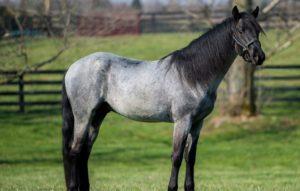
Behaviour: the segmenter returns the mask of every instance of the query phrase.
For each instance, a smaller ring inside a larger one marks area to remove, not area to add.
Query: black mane
[[[187,46],[179,50],[174,51],[161,59],[162,60],[170,56],[171,56],[170,61],[168,64],[168,67],[174,66],[179,73],[180,77],[186,79],[188,83],[194,86],[198,82],[205,83],[216,77],[216,74],[224,73],[225,74],[229,67],[228,66],[228,57],[234,58],[236,54],[233,50],[234,43],[232,39],[232,32],[234,29],[235,22],[233,17],[229,17],[219,24],[214,27],[204,34],[198,38],[194,40]]]

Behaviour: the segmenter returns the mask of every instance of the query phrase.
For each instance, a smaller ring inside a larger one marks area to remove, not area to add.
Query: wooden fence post
[[[25,112],[25,108],[24,95],[24,80],[23,76],[24,77],[22,73],[19,77],[18,83],[19,89],[19,111],[23,113]]]
[[[156,15],[157,14],[153,13],[151,15],[151,22],[152,32],[156,33]]]

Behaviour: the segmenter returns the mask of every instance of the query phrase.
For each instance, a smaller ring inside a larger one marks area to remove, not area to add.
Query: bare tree
[[[182,10],[181,9],[181,8],[177,0],[169,0],[168,4],[167,5],[167,11],[174,12]]]
[[[154,0],[152,1],[146,1],[143,7],[143,11],[146,12],[158,12],[163,11],[167,8],[163,5],[165,4],[160,3],[162,2],[158,0]]]
[[[244,114],[249,115],[255,115],[256,113],[255,97],[254,88],[254,75],[255,67],[251,64],[245,62],[242,58],[238,57],[234,62],[227,75],[227,79],[228,105],[228,110],[230,115],[235,116]],[[252,0],[236,0],[232,3],[237,4],[241,7],[244,7],[247,11],[251,11],[252,7]]]
[[[133,0],[131,4],[131,7],[135,9],[140,10],[142,9],[142,5],[140,1],[141,0]]]
[[[233,64],[226,78],[227,83],[228,99],[229,105],[228,103],[229,114],[233,116],[242,115],[248,115],[252,116],[257,114],[256,98],[256,94],[254,84],[254,75],[255,67],[250,64],[244,62],[242,58],[237,58]],[[294,23],[292,28],[288,27],[289,22],[285,14],[277,16],[282,18],[275,21],[279,25],[284,26],[284,28],[280,27],[277,31],[277,37],[275,45],[273,43],[272,47],[266,47],[266,59],[268,59],[274,55],[292,45],[295,40],[300,38],[300,36],[297,32],[300,27],[299,22]],[[271,0],[263,9],[261,17],[267,19],[266,18],[279,3],[284,1],[276,0]],[[233,3],[245,8],[246,10],[250,11],[253,3],[252,0],[235,0]],[[281,32],[284,31],[284,34]]]
[[[35,43],[27,43],[30,42],[35,42],[35,36],[28,36],[28,30],[26,29],[27,25],[25,22],[29,14],[26,10],[15,10],[7,6],[7,8],[14,19],[13,22],[17,25],[17,29],[18,33],[12,34],[10,29],[7,29],[8,34],[2,38],[1,46],[3,46],[0,53],[2,57],[1,62],[1,70],[7,69],[5,66],[8,66],[8,69],[12,69],[17,70],[17,75],[13,76],[7,76],[7,78],[1,79],[0,83],[5,83],[14,79],[20,75],[28,71],[37,70],[47,64],[49,64],[56,60],[68,47],[68,40],[67,42],[68,34],[68,30],[70,22],[70,14],[68,6],[61,6],[64,7],[61,13],[63,18],[66,18],[62,21],[63,27],[63,35],[61,39],[56,38],[52,39],[57,42],[58,40],[62,41],[62,45],[57,51],[57,52],[50,55],[45,51],[46,56],[34,63],[29,62],[32,56],[31,51],[30,45]],[[45,0],[42,2],[43,8],[43,12],[41,16],[37,11],[35,14],[35,19],[38,15],[38,22],[40,22],[40,26],[44,26],[46,25],[44,17],[45,14],[49,14],[50,6],[50,0]],[[61,4],[68,2],[65,0],[61,0]],[[21,1],[22,5],[23,6],[26,1]],[[14,63],[7,63],[10,62],[17,62],[20,64]],[[37,6],[41,6],[38,3]]]

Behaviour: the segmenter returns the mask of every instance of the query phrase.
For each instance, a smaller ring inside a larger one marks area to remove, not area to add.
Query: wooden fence
[[[265,100],[266,99],[273,102],[275,101],[300,102],[300,65],[266,65],[258,68],[255,74],[255,80],[256,84],[255,86],[258,94],[262,95],[261,98]],[[266,71],[271,74],[259,74]]]
[[[213,25],[219,23],[227,17],[231,15],[231,10],[227,9],[217,9],[208,14],[204,11],[187,13],[182,11],[176,12],[157,12],[141,13],[139,18],[141,19],[140,24],[141,29],[139,30],[143,33],[169,32],[176,32],[201,31],[205,31]],[[288,12],[284,17],[290,22],[281,22],[279,15],[281,15],[281,12],[285,13],[287,11],[273,11],[266,16],[258,18],[261,25],[266,31],[267,29],[293,27],[296,23],[294,21],[300,21],[300,15],[296,12]]]
[[[220,8],[222,9],[215,9],[208,13],[207,11],[201,10],[189,12],[182,11],[170,12],[148,12],[144,13],[131,10],[118,12],[109,10],[98,12],[92,12],[84,15],[76,14],[71,14],[70,26],[70,30],[81,36],[89,36],[131,34],[166,32],[172,32],[205,31],[213,25],[218,23],[232,14],[230,9]],[[62,36],[65,27],[63,17],[58,13],[54,13],[50,16],[30,15],[22,15],[18,18],[22,24],[24,35],[29,36],[42,35],[46,34],[49,36],[53,35]],[[286,28],[296,25],[300,19],[300,15],[297,8],[295,11],[287,11],[283,10],[273,11],[266,16],[260,18],[260,23],[264,29],[281,28]],[[11,36],[19,36],[21,33],[15,22],[15,20],[12,16],[6,19],[9,26],[0,27],[0,36],[4,35],[5,30],[10,31]],[[281,22],[283,13],[284,13],[284,19],[290,22]]]
[[[20,112],[24,112],[26,106],[34,106],[55,105],[59,105],[61,101],[61,97],[59,96],[61,93],[61,87],[63,76],[65,72],[64,70],[42,70],[40,71],[34,71],[28,72],[20,76],[14,80],[8,83],[1,85],[0,94],[0,98],[12,96],[16,96],[17,101],[0,101],[0,106],[18,106]],[[266,95],[269,100],[272,101],[300,102],[300,86],[291,85],[277,86],[273,86],[277,81],[288,82],[292,80],[298,82],[300,81],[300,77],[299,73],[295,75],[261,75],[258,73],[269,70],[271,74],[273,71],[277,71],[285,70],[289,72],[292,71],[300,70],[300,65],[267,65],[269,66],[259,67],[255,74],[256,86],[257,91]],[[37,95],[41,95],[50,100],[38,101],[29,101],[26,99]],[[35,75],[48,76],[48,79],[44,80],[40,79],[36,80],[26,80],[25,77],[32,77]],[[10,76],[18,74],[15,71],[1,71],[0,75]],[[37,87],[47,86],[45,85],[54,85],[55,87],[48,88],[43,90],[37,90],[36,86]],[[279,92],[279,94],[282,92],[290,92],[291,94],[284,97],[276,97]],[[57,95],[57,98],[58,99],[51,99],[46,96],[50,95]],[[15,86],[14,90],[7,90],[6,86]],[[55,75],[57,76],[57,80],[53,80],[53,78],[49,77]],[[270,84],[264,84],[264,82],[275,82]],[[26,87],[31,87],[28,91]]]
[[[39,101],[26,101],[26,97],[30,96],[43,95],[47,96],[50,95],[61,95],[61,87],[63,76],[66,70],[44,70],[40,71],[34,71],[28,72],[18,76],[15,80],[1,85],[2,86],[17,86],[16,90],[10,91],[0,90],[0,98],[6,96],[17,96],[19,101],[0,101],[0,106],[18,106],[20,112],[25,112],[25,106],[29,106],[38,105],[38,106],[45,105],[57,105],[61,103],[60,99],[55,100]],[[24,78],[25,76],[38,75],[38,74],[43,75],[59,75],[59,80],[25,80]],[[25,87],[34,86],[55,85],[59,87],[48,90],[26,90]],[[0,75],[10,76],[15,75],[18,73],[15,71],[1,71]]]

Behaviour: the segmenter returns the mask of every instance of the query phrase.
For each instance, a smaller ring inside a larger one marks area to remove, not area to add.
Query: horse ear
[[[258,5],[254,11],[252,11],[252,15],[256,18],[258,17],[259,12],[259,8]]]
[[[232,10],[232,14],[235,20],[238,21],[241,17],[240,13],[237,7],[238,6],[234,6],[234,8]]]

